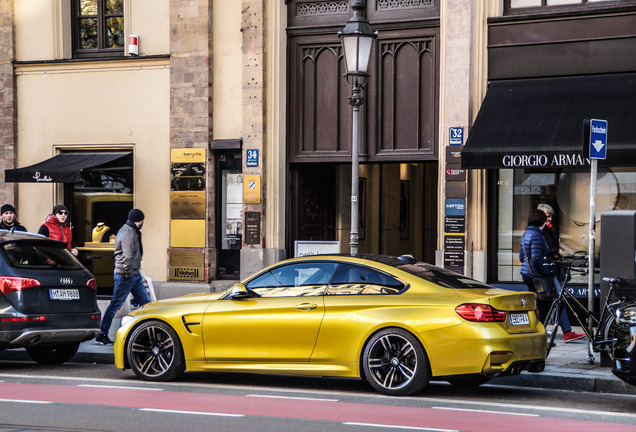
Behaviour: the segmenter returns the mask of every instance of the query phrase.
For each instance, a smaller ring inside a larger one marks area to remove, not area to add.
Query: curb
[[[492,384],[536,388],[603,393],[630,395],[636,395],[636,386],[628,384],[613,376],[610,371],[610,376],[586,375],[572,370],[571,372],[559,372],[557,373],[546,371],[539,373],[531,373],[523,372],[519,375],[495,378],[489,382]]]

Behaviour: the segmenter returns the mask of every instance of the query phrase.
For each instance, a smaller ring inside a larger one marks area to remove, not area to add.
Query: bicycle
[[[609,290],[598,319],[567,289],[567,284],[573,271],[584,275],[588,273],[587,268],[578,268],[562,262],[556,264],[567,268],[562,286],[561,293],[554,299],[544,322],[547,339],[547,346],[546,359],[553,345],[559,325],[559,318],[564,307],[569,310],[583,330],[589,341],[587,362],[591,364],[595,362],[594,352],[604,353],[611,357],[613,336],[616,329],[615,311],[627,298],[622,297],[610,302],[611,297],[622,282],[621,278],[606,277],[602,278],[609,283]],[[591,331],[588,324],[591,319],[595,331]],[[572,260],[582,257],[573,255]],[[579,315],[584,315],[583,321]]]

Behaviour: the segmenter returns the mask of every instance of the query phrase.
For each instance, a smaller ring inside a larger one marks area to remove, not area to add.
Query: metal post
[[[590,203],[589,226],[588,259],[588,310],[592,313],[594,304],[594,279],[595,257],[595,231],[596,209],[597,181],[597,169],[598,159],[591,159],[590,163],[591,167],[590,190]],[[591,334],[593,330],[593,320],[589,319],[588,322],[588,328]]]
[[[362,86],[357,77],[355,77],[352,86],[352,96],[347,100],[352,106],[352,147],[351,151],[352,157],[351,196],[351,219],[350,242],[350,253],[353,257],[358,255],[359,239],[359,202],[358,198],[359,188],[359,146],[360,136],[359,138],[360,121],[359,117],[360,107],[363,103],[363,99],[360,94],[362,89]]]

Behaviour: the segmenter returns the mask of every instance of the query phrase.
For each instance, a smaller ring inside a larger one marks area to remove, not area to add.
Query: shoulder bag
[[[523,249],[527,263],[528,269],[534,285],[534,291],[536,294],[539,301],[548,301],[556,298],[556,288],[554,282],[554,275],[551,274],[546,276],[543,275],[539,276],[535,276],[532,269],[531,258],[525,248],[524,239],[525,233],[521,240],[521,245]]]

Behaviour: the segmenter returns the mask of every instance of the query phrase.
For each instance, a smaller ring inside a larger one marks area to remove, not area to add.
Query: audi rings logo
[[[63,285],[72,285],[73,283],[73,279],[71,278],[60,278],[60,283]]]

